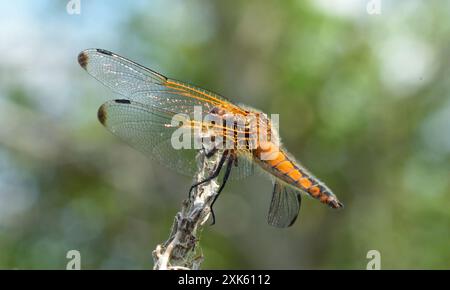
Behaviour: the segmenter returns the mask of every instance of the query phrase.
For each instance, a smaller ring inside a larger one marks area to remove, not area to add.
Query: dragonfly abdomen
[[[256,150],[254,155],[263,166],[264,169],[273,175],[291,186],[299,189],[316,199],[317,199],[333,208],[339,208],[343,206],[337,199],[335,195],[321,182],[300,165],[283,150],[272,143],[273,144],[265,144],[264,150],[260,148]]]

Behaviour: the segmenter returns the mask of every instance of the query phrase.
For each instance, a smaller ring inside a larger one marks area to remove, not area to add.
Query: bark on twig
[[[154,266],[154,270],[199,269],[202,262],[203,258],[199,244],[199,235],[203,227],[208,220],[211,213],[210,207],[219,188],[219,184],[216,177],[210,181],[197,186],[193,191],[191,198],[183,201],[181,210],[176,215],[168,240],[162,244],[158,245],[153,252]],[[199,169],[194,180],[198,182],[204,180],[211,175],[217,166],[222,156],[223,152],[217,151],[214,155],[207,158],[204,150],[201,150],[197,156]]]

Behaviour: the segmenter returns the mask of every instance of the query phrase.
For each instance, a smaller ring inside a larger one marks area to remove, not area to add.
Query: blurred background
[[[368,250],[379,250],[383,269],[415,268],[436,269],[450,268],[450,1],[379,1],[382,6],[367,10],[368,0],[308,1],[132,1],[81,0],[80,14],[69,14],[66,9],[67,1],[11,1],[2,3],[0,13],[0,269],[65,269],[67,261],[66,252],[73,249],[80,251],[82,269],[150,269],[153,265],[151,253],[157,244],[166,240],[174,217],[192,181],[158,165],[111,135],[96,119],[97,108],[104,102],[117,97],[79,67],[76,57],[85,48],[104,48],[125,56],[173,78],[190,82],[266,112],[280,114],[280,131],[285,145],[297,159],[331,187],[346,207],[336,212],[312,199],[304,198],[299,220],[290,229],[271,228],[266,221],[272,186],[269,180],[258,174],[245,180],[229,182],[215,207],[217,223],[203,231],[201,237],[206,269],[366,269]]]

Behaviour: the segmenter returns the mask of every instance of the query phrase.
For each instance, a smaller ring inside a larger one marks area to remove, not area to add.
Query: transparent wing
[[[301,204],[301,196],[299,192],[289,187],[283,185],[279,182],[275,180],[273,191],[272,198],[268,215],[268,223],[273,226],[283,228],[291,226],[294,223],[298,216]]]
[[[79,53],[78,60],[79,64],[92,76],[115,92],[124,96],[127,100],[117,100],[105,103],[99,110],[99,119],[109,130],[135,148],[165,165],[181,173],[192,176],[197,169],[195,157],[198,150],[191,149],[175,150],[171,144],[171,137],[177,127],[171,126],[171,118],[175,115],[181,113],[192,119],[196,119],[195,113],[198,112],[204,115],[219,107],[231,113],[241,114],[246,112],[219,95],[183,82],[170,79],[154,71],[132,61],[108,51],[100,49],[89,49]],[[239,179],[249,175],[253,172],[253,165],[250,158],[241,158],[249,154],[241,154],[240,162],[233,170],[231,179]],[[197,122],[193,126],[201,127],[203,123]]]
[[[175,149],[173,142],[173,138],[175,131],[186,125],[181,122],[177,124],[172,123],[172,118],[175,113],[167,110],[156,107],[152,107],[132,101],[123,99],[125,100],[115,100],[106,102],[99,108],[98,117],[101,123],[110,131],[136,149],[164,165],[182,174],[193,177],[197,170],[197,165],[196,156],[199,149]],[[253,173],[253,165],[251,161],[243,158],[247,156],[242,153],[237,167],[232,170],[231,179],[238,179],[243,178]],[[183,141],[187,148],[192,148],[194,139],[200,137],[195,135],[195,130],[190,130],[194,127],[187,127],[192,134],[188,135],[183,135]]]
[[[184,149],[176,150],[171,143],[171,138],[174,132],[182,126],[172,126],[172,112],[162,110],[156,107],[149,107],[142,104],[127,100],[113,100],[105,103],[99,108],[98,115],[99,120],[107,129],[139,151],[180,173],[192,176],[196,168],[195,157],[198,150],[190,149]],[[189,142],[192,142],[194,135],[191,135]]]
[[[144,104],[164,108],[169,108],[175,112],[188,114],[192,117],[194,105],[199,107],[203,113],[209,113],[214,108],[224,108],[237,112],[243,112],[244,110],[233,104],[222,96],[180,81],[170,79],[154,71],[125,58],[108,51],[100,49],[89,49],[80,53],[78,57],[79,64],[91,75],[106,86],[129,99]]]
[[[253,161],[253,157],[250,151],[244,150],[238,150],[237,153],[237,162],[236,160],[234,167],[233,165],[232,171],[230,177],[231,180],[239,180],[251,175],[255,172],[255,162]]]

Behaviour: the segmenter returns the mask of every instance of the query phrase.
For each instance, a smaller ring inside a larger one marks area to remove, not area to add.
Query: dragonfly
[[[211,136],[209,145],[211,152],[215,152],[214,147],[225,143],[231,146],[224,147],[221,159],[209,180],[218,176],[223,167],[225,171],[222,183],[216,196],[221,192],[228,178],[241,179],[253,173],[255,168],[259,168],[273,180],[272,196],[267,219],[270,225],[282,228],[291,226],[296,220],[299,213],[303,194],[316,199],[334,209],[342,208],[343,205],[328,187],[312,174],[293,157],[280,142],[279,133],[268,116],[262,112],[247,106],[237,104],[218,94],[179,80],[172,79],[119,55],[103,49],[86,49],[77,56],[80,66],[96,79],[115,93],[120,94],[121,98],[108,101],[98,109],[98,119],[108,130],[133,147],[166,166],[178,172],[192,177],[198,169],[195,157],[199,148],[177,148],[173,145],[175,133],[182,129],[187,129],[194,133],[190,137],[194,142],[207,136]],[[196,112],[215,117],[212,123],[195,117]],[[258,121],[249,123],[250,116]],[[208,180],[203,180],[193,185],[193,187]],[[178,120],[176,116],[183,116],[184,120]],[[240,121],[243,126],[235,126]]]

